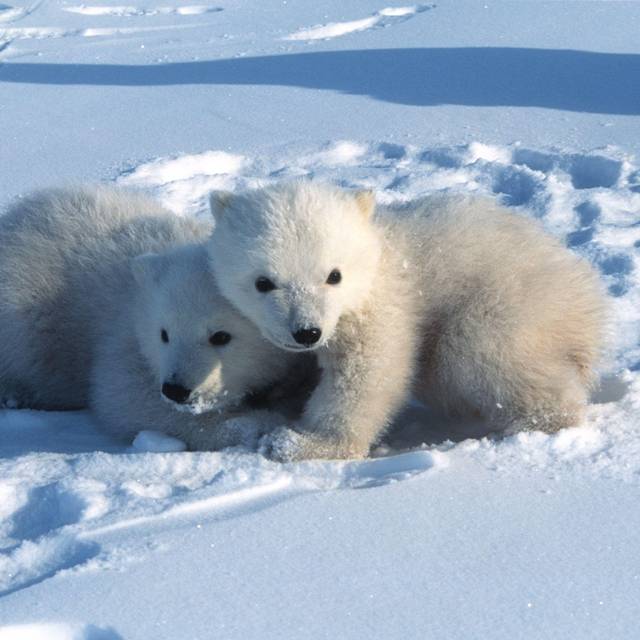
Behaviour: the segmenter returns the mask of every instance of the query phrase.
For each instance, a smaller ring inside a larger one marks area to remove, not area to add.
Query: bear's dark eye
[[[271,291],[275,289],[276,285],[269,279],[265,277],[258,277],[255,282],[255,286],[258,291],[262,293],[266,293]]]
[[[169,337],[167,331],[164,329],[162,329],[161,332],[161,338],[162,342],[167,343],[169,342]]]
[[[334,285],[340,283],[341,279],[342,278],[341,273],[338,269],[333,269],[335,270],[332,270],[328,277],[326,281],[327,284]]]
[[[230,334],[224,331],[218,331],[210,336],[209,343],[213,346],[222,346],[227,344],[231,341],[232,337]]]

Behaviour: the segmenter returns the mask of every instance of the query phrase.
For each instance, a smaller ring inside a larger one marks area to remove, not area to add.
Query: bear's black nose
[[[306,328],[304,329],[300,329],[292,334],[296,342],[305,346],[309,346],[315,344],[320,338],[321,334],[321,330],[318,328]]]
[[[167,383],[162,384],[162,394],[169,399],[179,404],[183,404],[189,397],[191,393],[191,389],[187,389],[180,385]]]

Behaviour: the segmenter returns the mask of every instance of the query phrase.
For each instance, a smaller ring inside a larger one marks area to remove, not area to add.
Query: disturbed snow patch
[[[140,16],[169,15],[173,14],[180,15],[200,15],[206,13],[219,12],[224,10],[220,7],[216,7],[205,5],[197,5],[173,7],[169,6],[163,6],[152,8],[143,8],[132,6],[79,5],[77,6],[63,7],[63,11],[89,16],[110,16],[125,17]]]
[[[402,7],[387,7],[366,18],[343,22],[328,23],[297,31],[283,38],[285,40],[297,41],[326,40],[342,36],[351,33],[377,28],[387,27],[393,24],[404,21],[418,14],[433,8],[436,5],[415,5]]]
[[[171,159],[159,159],[139,166],[119,178],[118,183],[123,186],[156,190],[161,189],[163,193],[163,201],[171,209],[181,214],[194,213],[206,209],[207,196],[211,190],[229,188],[235,184],[233,180],[248,163],[243,156],[222,151],[208,151],[199,154],[179,156]]]
[[[84,625],[60,623],[42,623],[4,626],[0,627],[0,640],[122,640],[121,636],[111,628],[104,628],[91,625]]]

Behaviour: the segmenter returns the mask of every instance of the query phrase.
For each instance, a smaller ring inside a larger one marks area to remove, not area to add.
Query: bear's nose
[[[163,395],[174,402],[179,404],[183,404],[189,397],[191,393],[191,390],[184,387],[176,384],[164,383],[161,390]]]
[[[320,338],[321,334],[321,330],[318,328],[306,328],[298,330],[292,334],[296,342],[305,346],[309,346],[315,344]]]

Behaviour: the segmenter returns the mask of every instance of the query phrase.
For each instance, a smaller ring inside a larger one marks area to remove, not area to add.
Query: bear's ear
[[[148,253],[133,258],[130,262],[131,270],[136,281],[141,286],[146,286],[157,283],[164,269],[164,258],[159,254]]]
[[[359,210],[365,219],[369,219],[373,214],[376,204],[374,191],[370,190],[359,190],[354,193],[355,200]]]
[[[211,192],[209,198],[211,212],[216,222],[220,219],[229,205],[233,197],[233,193],[225,190],[217,190]]]

